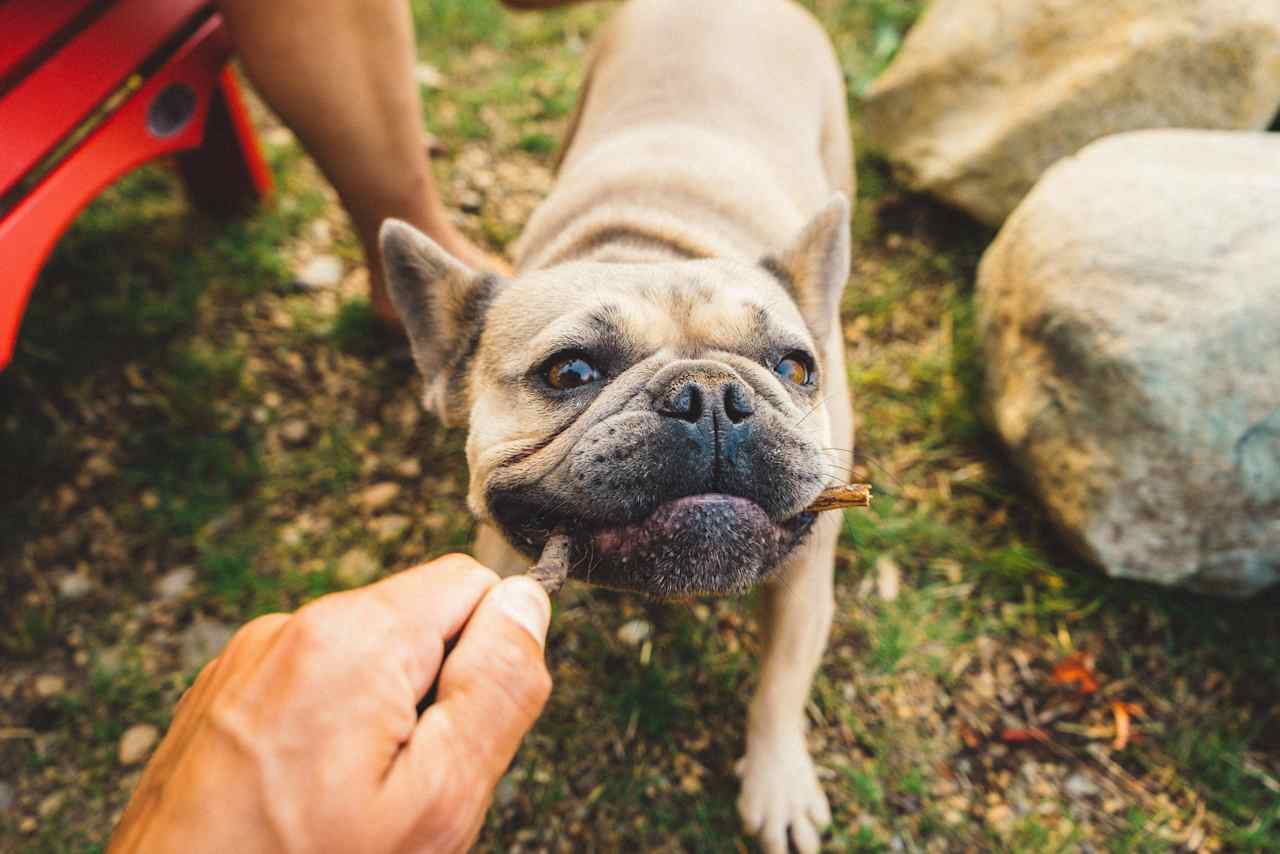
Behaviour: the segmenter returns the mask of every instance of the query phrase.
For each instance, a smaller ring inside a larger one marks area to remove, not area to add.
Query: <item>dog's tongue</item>
[[[598,531],[593,538],[593,545],[599,553],[642,560],[673,547],[704,547],[714,549],[719,542],[763,539],[777,542],[782,533],[758,504],[745,498],[720,494],[704,494],[681,498],[659,506],[650,516],[638,523]]]

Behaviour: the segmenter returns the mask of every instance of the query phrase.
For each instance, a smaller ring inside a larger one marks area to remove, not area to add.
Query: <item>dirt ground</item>
[[[408,348],[372,323],[358,249],[335,199],[289,133],[260,108],[259,127],[280,187],[273,204],[248,219],[221,223],[190,212],[170,171],[150,166],[110,188],[64,237],[35,292],[14,363],[0,378],[0,851],[100,851],[178,695],[239,622],[468,546],[462,437],[420,412]],[[873,510],[847,512],[837,571],[837,620],[809,708],[810,744],[833,806],[830,851],[1280,851],[1280,593],[1234,603],[1106,580],[1061,546],[982,421],[971,308],[974,266],[993,234],[962,215],[905,192],[861,138],[858,93],[887,62],[922,4],[908,0],[810,3],[831,34],[848,78],[859,170],[854,272],[843,307],[858,429],[856,479],[875,484]],[[761,646],[752,597],[669,606],[571,584],[558,598],[547,655],[556,684],[550,705],[498,789],[480,851],[755,850],[737,824],[733,770]],[[422,88],[441,186],[466,232],[501,252],[551,185],[555,151],[580,82],[585,46],[610,7],[593,3],[550,14],[512,16],[487,0],[417,0]]]

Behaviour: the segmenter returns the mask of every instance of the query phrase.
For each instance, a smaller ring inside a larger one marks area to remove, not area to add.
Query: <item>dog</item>
[[[838,307],[851,264],[850,207],[854,183],[843,76],[827,36],[809,13],[787,0],[631,0],[614,15],[595,43],[554,186],[515,245],[516,275],[505,279],[471,270],[407,224],[389,219],[380,234],[389,292],[403,322],[424,384],[424,405],[446,424],[467,425],[468,505],[480,523],[475,555],[502,573],[525,571],[553,532],[568,532],[574,544],[572,578],[667,598],[736,593],[764,583],[767,643],[757,692],[750,703],[738,809],[767,852],[816,851],[831,815],[805,744],[805,704],[833,614],[832,574],[840,514],[806,514],[810,500],[849,469],[853,428]]]

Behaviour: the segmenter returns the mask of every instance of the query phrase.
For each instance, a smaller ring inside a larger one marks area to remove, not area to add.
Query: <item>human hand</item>
[[[114,834],[109,851],[256,852],[464,851],[478,835],[492,792],[551,692],[542,649],[551,611],[547,595],[537,583],[523,576],[503,580],[468,557],[454,554],[359,590],[324,596],[290,615],[272,613],[241,627],[220,656],[206,666],[179,704],[168,733],[147,767]],[[418,718],[414,707],[439,673],[437,700]],[[462,633],[441,669],[445,640]]]

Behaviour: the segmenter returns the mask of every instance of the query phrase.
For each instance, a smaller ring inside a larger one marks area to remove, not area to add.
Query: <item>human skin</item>
[[[181,700],[167,734],[146,769],[108,847],[111,854],[143,851],[222,852],[449,852],[466,850],[477,837],[494,788],[547,700],[551,685],[542,653],[551,607],[543,588],[524,575],[503,580],[468,557],[453,554],[361,589],[322,597],[292,614],[267,614],[242,627]],[[419,718],[415,706],[439,674],[436,700]],[[444,660],[445,641],[457,637],[457,644]]]
[[[406,0],[217,0],[243,66],[261,96],[292,130],[337,191],[363,245],[370,278],[370,301],[380,318],[395,326],[400,325],[386,295],[377,243],[378,228],[390,216],[413,223],[456,256],[480,269],[506,272],[506,263],[474,246],[454,226],[433,182],[428,155],[420,95],[414,74],[416,58],[412,15]]]

